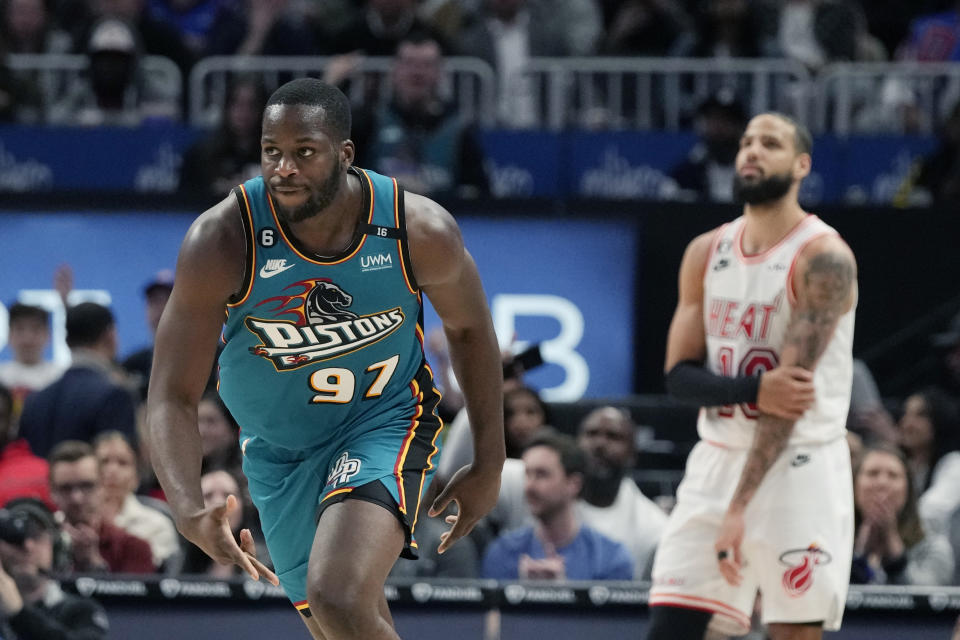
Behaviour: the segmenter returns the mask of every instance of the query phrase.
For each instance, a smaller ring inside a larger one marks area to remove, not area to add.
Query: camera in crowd
[[[16,546],[22,546],[27,536],[27,516],[22,513],[16,513],[12,512],[7,509],[0,509],[0,540]]]
[[[544,362],[539,344],[536,344],[515,355],[510,360],[503,362],[503,375],[504,379],[519,378],[525,372],[542,365]]]

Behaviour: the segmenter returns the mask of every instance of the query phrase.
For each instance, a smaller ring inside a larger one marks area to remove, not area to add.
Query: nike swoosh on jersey
[[[269,278],[289,269],[295,266],[295,264],[290,264],[279,268],[267,270],[266,266],[262,267],[259,274],[262,278]]]

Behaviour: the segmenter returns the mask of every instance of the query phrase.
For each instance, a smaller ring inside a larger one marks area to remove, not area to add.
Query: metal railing
[[[28,78],[36,84],[46,106],[55,105],[76,92],[83,84],[88,82],[86,75],[90,65],[90,57],[82,54],[10,54],[4,60],[4,64],[12,71]],[[142,56],[139,71],[144,81],[154,87],[162,88],[163,97],[171,103],[171,108],[179,117],[183,85],[182,75],[176,64],[168,58],[160,56]]]
[[[191,71],[189,79],[190,103],[190,123],[197,126],[211,126],[217,122],[231,77],[252,74],[261,74],[268,94],[284,82],[297,77],[321,76],[331,58],[311,56],[217,56],[201,59]],[[478,58],[466,57],[449,57],[444,62],[444,74],[441,93],[453,100],[464,120],[492,127],[495,101],[495,74],[490,66]],[[389,57],[365,57],[349,77],[347,92],[354,106],[366,105],[371,100],[381,100],[390,95],[390,75],[394,60]]]
[[[933,133],[960,98],[960,65],[952,63],[836,63],[825,66],[814,78],[801,63],[779,58],[743,59],[578,57],[578,58],[532,58],[515,89],[527,92],[534,110],[534,126],[558,130],[569,127],[679,130],[688,126],[698,104],[721,87],[732,89],[751,113],[773,109],[790,113],[819,133],[832,132],[842,136],[858,133]],[[290,78],[322,74],[331,57],[216,56],[202,59],[193,67],[188,80],[190,125],[211,127],[220,117],[230,78],[242,74],[260,74],[269,92]],[[453,57],[446,59],[442,93],[454,102],[465,121],[497,127],[498,87],[495,71],[480,58]],[[78,54],[16,54],[5,57],[7,67],[36,81],[48,106],[71,94],[84,80],[90,57]],[[391,57],[367,57],[348,77],[348,93],[354,106],[363,106],[390,96]],[[169,58],[145,55],[141,60],[142,74],[156,86],[169,87],[172,99],[178,101],[184,87],[179,69]]]
[[[533,58],[527,68],[526,75],[533,81],[532,94],[543,124],[554,130],[569,126],[679,130],[686,124],[698,104],[723,86],[732,89],[751,113],[773,109],[790,113],[806,121],[809,99],[810,77],[804,65],[785,59],[713,59],[691,58],[620,58],[586,57],[582,58]]]
[[[814,94],[814,116],[810,127],[819,132],[829,131],[842,136],[857,133],[908,133],[931,134],[960,99],[960,64],[953,63],[907,62],[887,63],[835,63],[824,68],[816,78]]]

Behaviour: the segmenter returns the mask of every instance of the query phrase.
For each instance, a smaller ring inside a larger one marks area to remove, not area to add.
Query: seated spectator
[[[740,104],[732,90],[723,89],[708,98],[697,107],[694,124],[699,140],[682,163],[672,169],[671,174],[679,189],[677,198],[690,201],[729,203],[733,201],[733,186],[735,174],[734,162],[739,148],[739,141],[747,121],[746,109]]]
[[[150,544],[141,538],[131,535],[103,516],[104,490],[100,465],[93,449],[88,443],[68,440],[57,445],[49,455],[51,496],[64,517],[61,527],[70,537],[70,557],[71,569],[76,572],[153,573],[157,568],[152,559]]]
[[[220,124],[216,130],[195,143],[186,151],[180,173],[180,186],[181,190],[208,200],[211,204],[219,200],[235,186],[260,173],[260,118],[267,99],[262,83],[258,78],[248,77],[235,80],[228,88]]]
[[[606,35],[603,39],[601,52],[605,55],[622,56],[664,56],[677,55],[684,48],[688,48],[693,38],[691,20],[679,3],[662,0],[631,0],[611,2],[609,0],[603,4],[608,7],[606,25]]]
[[[144,54],[167,57],[178,65],[185,79],[196,59],[195,55],[186,45],[180,32],[171,24],[164,19],[155,17],[148,8],[146,0],[88,0],[88,15],[81,21],[84,25],[84,32],[87,37],[91,28],[102,18],[117,18],[132,26],[139,35]],[[86,36],[82,41],[87,41]]]
[[[363,10],[350,14],[352,18],[339,32],[333,35],[329,47],[329,52],[337,54],[359,51],[369,56],[391,56],[397,51],[399,43],[412,33],[426,33],[431,38],[442,43],[441,36],[426,23],[420,20],[416,13],[416,0],[366,0]]]
[[[714,58],[766,57],[775,51],[775,44],[771,42],[771,33],[764,34],[761,25],[765,14],[770,13],[767,3],[752,3],[747,0],[705,0],[700,3],[701,9],[694,14],[695,26],[695,36],[690,54],[697,57]]]
[[[36,455],[47,456],[57,443],[67,440],[79,440],[91,442],[99,432],[117,430],[127,434],[131,441],[136,441],[135,422],[135,397],[133,391],[120,383],[113,365],[117,347],[117,335],[113,314],[105,307],[88,301],[67,309],[66,330],[66,341],[71,350],[72,364],[59,380],[28,397],[20,421],[20,435],[25,438]]]
[[[602,32],[602,18],[598,5],[591,0],[556,2],[552,0],[483,0],[483,7],[463,29],[459,36],[456,49],[462,55],[477,56],[489,64],[497,73],[498,93],[497,119],[502,126],[522,128],[538,126],[540,115],[537,111],[533,84],[524,72],[532,57],[588,56],[594,53]]]
[[[33,455],[25,439],[14,439],[14,433],[12,417],[13,403],[13,396],[7,388],[0,384],[0,506],[15,498],[30,497],[39,499],[52,507],[48,482],[48,465],[45,459]]]
[[[4,48],[4,42],[0,38],[0,123],[11,123],[32,124],[40,120],[42,102],[38,88],[32,83],[10,69],[6,63],[6,52]]]
[[[168,269],[163,269],[156,273],[143,289],[146,320],[151,337],[155,336],[162,313],[173,290],[174,272]],[[121,366],[130,376],[131,380],[137,384],[142,402],[146,400],[153,355],[153,345],[151,344],[135,351],[124,359]]]
[[[417,520],[414,533],[419,557],[415,560],[402,557],[397,560],[390,572],[389,577],[401,578],[428,577],[433,578],[478,578],[479,562],[477,546],[472,536],[466,536],[450,547],[442,555],[437,551],[442,539],[442,534],[450,528],[443,522],[446,516],[453,514],[455,510],[452,503],[443,513],[435,517],[428,517],[423,512]],[[435,481],[425,491],[420,503],[424,505],[432,504],[438,493]]]
[[[175,27],[187,47],[197,56],[202,56],[207,49],[208,43],[218,16],[224,10],[229,8],[232,3],[228,0],[146,0],[150,14],[155,18]]]
[[[243,478],[241,467],[242,462],[239,441],[239,427],[216,390],[205,392],[198,406],[198,424],[201,442],[202,464],[202,471],[225,470],[239,478]]]
[[[518,385],[518,381],[507,378],[504,382],[504,420],[506,451],[508,458],[519,458],[532,437],[549,424],[547,407],[534,389]],[[454,421],[446,438],[444,452],[438,467],[437,476],[443,485],[458,469],[471,462],[473,455],[473,443],[465,409]]]
[[[933,203],[950,203],[960,198],[960,101],[953,108],[939,132],[937,147],[932,153],[919,158],[899,189],[894,202],[895,206],[927,206]]]
[[[910,474],[902,452],[887,444],[866,449],[854,474],[855,538],[851,582],[855,584],[948,585],[954,574],[954,558],[951,547],[945,537],[934,532],[925,532],[920,522]]]
[[[623,545],[629,550],[634,561],[633,578],[637,580],[649,580],[652,569],[654,554],[667,520],[666,514],[652,501],[643,494],[630,475],[636,455],[634,442],[635,426],[627,411],[610,406],[596,409],[585,417],[579,427],[578,444],[588,457],[578,507],[581,520],[598,532]]]
[[[227,471],[218,470],[205,473],[200,478],[201,489],[205,505],[224,504],[231,495],[236,498],[236,508],[227,513],[231,530],[236,538],[249,536],[256,548],[256,557],[267,566],[271,566],[268,554],[256,513],[237,477]],[[184,540],[184,560],[181,573],[190,574],[199,574],[222,579],[243,575],[244,571],[237,565],[225,565],[217,563],[199,548],[188,541]]]
[[[633,562],[627,549],[583,523],[577,513],[576,501],[581,489],[587,459],[573,439],[562,434],[546,433],[533,439],[523,454],[526,475],[525,495],[536,524],[500,535],[485,551],[481,577],[504,580],[631,580],[633,573]]]
[[[367,115],[370,121],[355,128],[358,162],[383,174],[394,176],[404,189],[434,198],[484,196],[489,194],[489,182],[484,169],[484,157],[474,129],[464,125],[455,106],[442,98],[440,90],[443,63],[440,45],[437,41],[421,34],[412,34],[401,40],[396,51],[392,75],[392,94],[389,102],[373,113]]]
[[[897,53],[898,59],[926,62],[960,61],[960,3],[954,2],[954,6],[947,11],[920,15],[910,24],[908,37]]]
[[[9,307],[8,326],[8,341],[13,358],[9,361],[0,364],[0,383],[9,388],[14,395],[15,402],[14,413],[18,416],[27,395],[51,384],[63,374],[64,367],[44,359],[44,352],[50,341],[50,314],[40,307],[16,303]]]
[[[900,437],[900,444],[906,455],[917,499],[932,487],[939,463],[952,452],[956,452],[960,438],[957,407],[953,399],[933,387],[910,395],[904,403],[903,413],[898,425]]]
[[[141,47],[138,35],[130,24],[115,18],[105,18],[92,26],[86,48],[90,61],[88,77],[77,84],[75,89],[57,104],[51,107],[48,119],[51,124],[86,126],[137,126],[150,119],[175,120],[179,113],[178,96],[182,88],[178,86],[167,86],[145,75],[141,65]]]
[[[878,442],[899,443],[899,433],[893,418],[883,402],[874,376],[863,360],[855,358],[853,362],[852,387],[847,422],[848,433],[853,432],[870,443]]]
[[[12,640],[44,640],[51,639],[74,640],[105,640],[108,636],[109,623],[103,608],[93,600],[87,597],[64,592],[52,576],[59,572],[58,561],[62,554],[61,534],[53,514],[41,503],[26,499],[5,505],[12,516],[23,523],[23,541],[19,545],[0,540],[0,637]]]
[[[153,563],[165,570],[179,563],[180,544],[172,517],[140,501],[135,494],[139,483],[136,454],[125,434],[115,431],[100,433],[94,443],[94,450],[100,466],[103,490],[101,514],[106,520],[123,529],[130,534],[147,541],[151,547]]]
[[[69,34],[57,28],[53,23],[48,0],[6,0],[0,3],[2,10],[0,17],[0,41],[5,41],[8,53],[25,54],[65,54],[71,51],[73,43]]]

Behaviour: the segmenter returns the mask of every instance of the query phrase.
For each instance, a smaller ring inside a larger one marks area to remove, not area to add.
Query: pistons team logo
[[[247,317],[245,326],[260,339],[260,344],[250,349],[251,353],[271,360],[278,370],[296,369],[312,362],[329,359],[356,351],[393,333],[403,324],[405,317],[400,307],[362,316],[348,309],[353,303],[353,296],[328,278],[301,280],[283,288],[291,294],[271,297],[256,304],[273,315],[274,319]]]
[[[789,567],[783,574],[782,583],[785,590],[790,597],[799,597],[809,590],[813,583],[815,567],[828,564],[832,559],[830,554],[815,544],[803,549],[797,549],[789,550],[780,555],[779,561]]]

